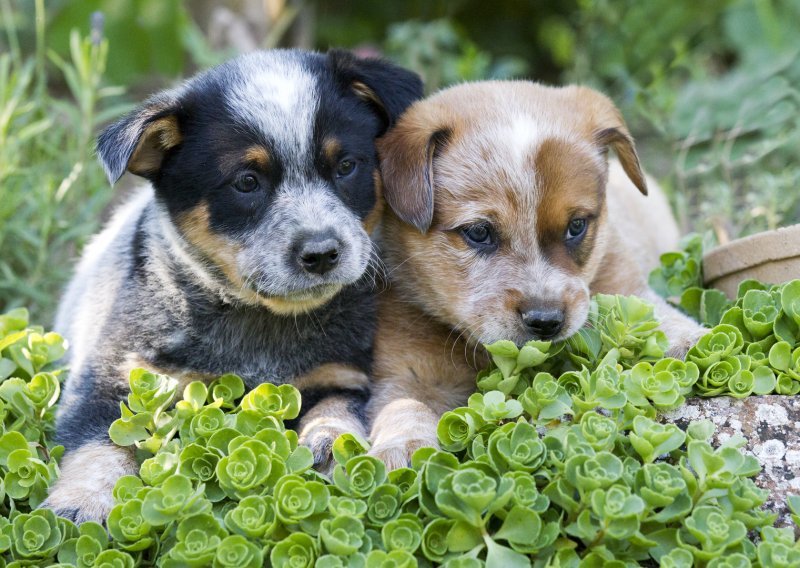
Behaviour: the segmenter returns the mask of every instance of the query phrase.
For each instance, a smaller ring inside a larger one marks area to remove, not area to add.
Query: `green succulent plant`
[[[362,546],[364,541],[365,529],[362,523],[358,520],[348,516],[340,516],[322,521],[319,532],[319,536],[325,550],[331,554],[341,556],[348,556],[358,551]]]
[[[422,522],[415,516],[410,514],[405,514],[397,518],[386,523],[381,530],[381,535],[383,546],[387,551],[402,550],[412,554],[418,549],[422,542],[423,526]]]
[[[47,509],[40,509],[27,513],[23,513],[16,516],[6,530],[10,529],[11,541],[15,557],[23,561],[33,561],[33,563],[41,563],[55,556],[62,542],[64,534],[64,529],[63,525],[52,511]]]
[[[330,496],[329,489],[319,481],[308,481],[297,475],[286,475],[279,479],[274,488],[276,514],[284,524],[291,525],[299,523],[303,520],[321,513],[327,509]]]
[[[236,506],[228,510],[224,518],[224,525],[232,532],[253,539],[262,539],[270,536],[275,529],[278,523],[274,498],[270,496],[250,495],[240,500]]]
[[[136,369],[130,380],[131,394],[110,431],[113,440],[135,449],[140,473],[119,479],[114,489],[114,506],[105,526],[89,522],[78,527],[46,510],[33,510],[57,476],[62,449],[51,441],[61,377],[51,358],[60,353],[58,337],[29,327],[21,312],[0,318],[0,372],[0,414],[4,428],[0,433],[0,565],[159,566],[350,566],[627,567],[655,562],[662,566],[796,566],[800,547],[792,532],[772,527],[776,516],[761,507],[769,495],[750,479],[759,471],[758,461],[740,451],[743,440],[735,436],[716,448],[710,444],[715,426],[709,422],[690,423],[685,431],[659,420],[658,411],[679,406],[688,395],[747,395],[800,391],[797,284],[769,286],[751,282],[742,285],[735,303],[719,302],[712,293],[698,297],[713,329],[692,348],[686,362],[662,357],[666,346],[651,307],[635,298],[599,296],[591,304],[588,327],[566,343],[530,342],[520,347],[505,341],[488,347],[491,364],[477,376],[478,392],[463,406],[443,415],[437,431],[442,449],[421,448],[406,467],[387,473],[384,463],[369,454],[369,443],[352,433],[333,442],[334,471],[330,479],[312,470],[313,455],[284,424],[300,414],[300,395],[290,386],[262,385],[248,392],[240,378],[227,374],[207,384],[190,383],[178,394],[178,383],[169,377]],[[798,522],[800,498],[786,499]]]
[[[351,458],[344,466],[338,465],[334,469],[333,480],[336,486],[347,494],[360,498],[367,497],[380,485],[387,480],[385,463],[371,456],[361,455]]]
[[[120,548],[133,552],[148,549],[155,541],[155,534],[151,525],[147,523],[142,513],[143,504],[141,499],[133,498],[116,505],[111,511],[107,520],[107,525],[109,533]]]
[[[223,539],[228,535],[213,515],[206,513],[201,513],[185,517],[177,526],[175,545],[167,552],[167,558],[175,565],[194,567],[207,566],[214,561],[218,549],[222,546]]]
[[[493,465],[500,474],[508,471],[518,471],[533,472],[539,469],[546,459],[547,455],[547,450],[534,427],[523,419],[516,422],[503,425],[492,432],[488,439],[488,455]]]
[[[720,324],[712,329],[709,333],[701,338],[696,345],[691,348],[687,354],[687,360],[695,363],[703,372],[715,363],[736,355],[743,349],[744,341],[741,331],[732,325],[726,324]]]
[[[270,553],[270,561],[273,566],[277,568],[309,568],[313,567],[318,555],[318,548],[317,541],[308,534],[300,533],[294,533],[279,541],[272,549]]]

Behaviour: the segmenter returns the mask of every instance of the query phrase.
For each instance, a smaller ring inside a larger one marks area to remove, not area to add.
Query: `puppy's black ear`
[[[128,170],[137,175],[150,179],[159,171],[166,152],[180,144],[182,139],[178,124],[177,114],[180,104],[177,94],[171,90],[150,97],[144,104],[104,130],[98,138],[97,152],[110,183],[113,184]]]
[[[407,107],[423,96],[423,85],[419,76],[415,73],[380,58],[361,58],[346,50],[332,49],[328,53],[334,73],[344,87],[351,90],[360,98],[375,108],[384,120],[386,129],[392,126]]]
[[[431,107],[414,107],[400,119],[397,125],[376,142],[381,160],[381,172],[386,200],[393,211],[401,220],[415,227],[422,233],[427,233],[433,220],[435,179],[434,164],[437,154],[443,150],[451,135],[450,129],[445,126],[440,126],[442,117],[434,110],[431,115],[426,110],[431,111]]]

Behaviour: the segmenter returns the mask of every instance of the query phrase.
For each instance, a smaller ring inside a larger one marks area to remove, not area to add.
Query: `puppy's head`
[[[277,313],[290,314],[311,310],[325,303],[344,286],[356,282],[365,272],[372,251],[368,234],[380,216],[381,187],[374,139],[381,135],[410,103],[421,96],[421,82],[415,74],[378,59],[359,59],[346,52],[333,51],[325,55],[292,50],[274,50],[241,56],[194,78],[178,89],[160,93],[101,134],[97,150],[112,184],[127,170],[151,180],[163,218],[164,232],[189,260],[193,270],[243,302],[264,304]]]
[[[486,343],[508,338],[519,343],[535,338],[558,340],[572,335],[585,323],[589,306],[589,286],[597,274],[607,243],[605,192],[608,168],[607,151],[613,147],[631,181],[645,194],[645,182],[632,141],[619,112],[606,97],[590,89],[578,87],[550,88],[528,82],[490,82],[459,85],[413,105],[379,144],[386,198],[392,210],[387,212],[384,238],[388,268],[395,284],[406,298],[415,300],[422,309],[476,341]]]

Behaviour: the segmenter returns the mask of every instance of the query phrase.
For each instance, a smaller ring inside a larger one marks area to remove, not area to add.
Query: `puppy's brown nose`
[[[562,329],[564,322],[564,314],[562,310],[558,309],[535,309],[520,313],[522,322],[528,332],[541,339],[549,339],[557,335]]]
[[[321,275],[331,270],[338,264],[340,255],[340,244],[338,240],[329,235],[330,233],[312,235],[305,239],[300,245],[298,255],[298,261],[301,267],[307,272]]]

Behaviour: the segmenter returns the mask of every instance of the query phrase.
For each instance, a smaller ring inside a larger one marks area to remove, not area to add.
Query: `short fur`
[[[112,183],[127,170],[149,179],[152,186],[137,193],[88,246],[62,302],[55,327],[71,341],[70,371],[57,423],[57,438],[67,448],[61,474],[45,505],[77,521],[104,520],[112,504],[111,490],[118,476],[136,471],[131,452],[112,445],[106,433],[128,391],[128,374],[136,366],[171,375],[185,383],[236,372],[250,389],[263,382],[296,384],[302,392],[304,413],[297,424],[301,441],[313,449],[317,468],[329,467],[331,442],[341,432],[364,432],[363,408],[368,395],[375,313],[373,251],[369,233],[381,208],[375,141],[422,92],[418,76],[381,60],[360,59],[339,50],[323,55],[286,49],[247,54],[200,75],[176,89],[152,97],[140,108],[107,129],[99,138],[98,153]],[[319,273],[308,269],[306,248],[319,245],[335,249],[333,268]]]
[[[482,345],[506,338],[520,344],[538,336],[523,324],[522,315],[537,310],[555,310],[564,315],[563,325],[552,340],[568,338],[586,323],[591,293],[641,294],[655,303],[672,346],[671,355],[681,356],[702,331],[699,326],[670,307],[647,288],[643,266],[656,260],[659,253],[675,245],[677,230],[662,195],[647,203],[648,182],[640,167],[634,144],[617,108],[602,94],[583,87],[551,88],[528,82],[485,82],[455,86],[413,105],[379,144],[387,204],[381,243],[391,284],[388,292],[380,298],[373,376],[375,382],[367,413],[372,423],[372,451],[393,468],[403,466],[417,447],[436,444],[436,423],[442,413],[464,403],[473,390],[476,371],[487,363]],[[464,228],[488,222],[496,233],[496,250],[479,250],[465,241]],[[586,234],[576,243],[564,239],[572,218],[588,219]],[[607,153],[610,148],[618,156],[609,173]],[[630,251],[638,248],[643,264],[639,266]],[[637,219],[624,211],[625,206],[636,212]]]

